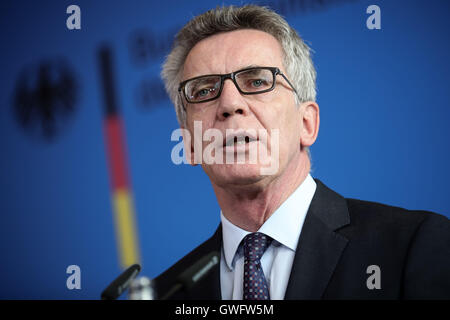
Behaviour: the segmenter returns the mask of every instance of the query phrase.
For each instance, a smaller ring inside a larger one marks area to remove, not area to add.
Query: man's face
[[[202,133],[209,129],[218,129],[226,137],[226,129],[252,129],[257,132],[262,129],[267,131],[266,143],[261,140],[247,143],[245,147],[240,147],[247,156],[252,148],[265,148],[265,152],[271,155],[277,146],[279,150],[279,157],[273,160],[278,162],[278,170],[272,175],[261,175],[261,168],[270,165],[261,163],[260,159],[255,163],[226,163],[226,153],[233,153],[236,160],[238,150],[224,147],[219,150],[223,153],[224,164],[201,164],[213,184],[221,187],[242,185],[266,184],[285,172],[291,161],[298,161],[300,157],[300,144],[302,125],[302,109],[295,104],[294,91],[281,75],[277,75],[275,89],[261,94],[249,95],[242,95],[231,80],[225,80],[222,93],[218,99],[203,103],[193,104],[185,103],[187,116],[186,127],[194,138],[194,121],[201,121],[202,127]],[[247,29],[217,34],[201,41],[192,48],[185,62],[183,73],[183,80],[199,76],[211,74],[226,74],[250,67],[258,66],[267,67],[277,67],[290,79],[283,66],[283,51],[278,41],[270,34],[256,30]],[[279,141],[273,141],[274,129],[279,131]],[[203,141],[203,151],[209,145],[212,141]],[[192,146],[194,142],[192,137]]]

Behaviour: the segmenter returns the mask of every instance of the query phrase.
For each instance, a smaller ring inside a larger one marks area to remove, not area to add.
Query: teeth
[[[240,145],[246,144],[246,141],[244,140],[240,140],[235,144]]]

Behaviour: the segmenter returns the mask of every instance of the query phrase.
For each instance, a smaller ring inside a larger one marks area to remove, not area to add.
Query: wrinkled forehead
[[[191,78],[208,74],[224,74],[248,67],[255,66],[263,66],[278,67],[283,71],[283,50],[278,40],[268,33],[262,31],[251,29],[244,29],[228,32],[219,33],[204,39],[197,43],[190,51],[185,61],[182,74],[182,81]]]

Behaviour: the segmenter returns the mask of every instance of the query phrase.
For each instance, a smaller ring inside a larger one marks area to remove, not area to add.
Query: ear
[[[193,166],[197,165],[194,160],[194,148],[193,144],[192,137],[189,130],[187,129],[182,125],[181,126],[182,132],[184,145],[185,155],[187,162]]]
[[[302,127],[301,136],[301,146],[308,147],[314,144],[318,134],[320,122],[319,107],[317,103],[312,101],[307,101],[302,103],[300,107],[301,111]]]

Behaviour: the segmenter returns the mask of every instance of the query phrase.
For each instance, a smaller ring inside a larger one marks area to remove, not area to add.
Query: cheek
[[[298,136],[301,129],[301,123],[297,108],[296,106],[291,106],[287,111],[287,107],[277,107],[273,108],[265,114],[260,118],[263,125],[267,130],[271,130],[278,129],[280,133],[280,137]]]
[[[286,153],[290,153],[295,149],[299,148],[300,144],[301,136],[301,131],[302,125],[297,107],[294,108],[296,109],[290,112],[286,112],[280,120],[280,144]]]
[[[214,122],[214,115],[210,107],[209,109],[205,108],[205,109],[201,110],[202,109],[189,111],[186,118],[187,120],[188,126],[192,131],[193,133],[195,123],[200,123],[203,131],[213,126]]]

